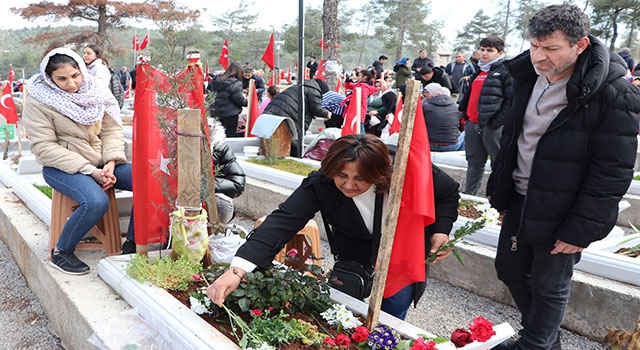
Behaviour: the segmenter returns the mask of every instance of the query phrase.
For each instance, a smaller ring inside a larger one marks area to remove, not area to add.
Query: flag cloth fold
[[[257,90],[254,83],[253,92],[251,98],[251,106],[248,112],[248,118],[246,132],[248,136],[254,137],[257,135],[251,134],[256,121],[260,114],[259,111],[260,104],[258,100]],[[272,85],[274,84],[269,84]]]
[[[132,48],[136,51],[140,50],[140,47],[137,34],[136,34],[132,40]]]
[[[361,87],[356,87],[350,100],[346,110],[344,114],[344,120],[341,133],[341,136],[344,136],[352,134],[359,134],[360,132],[361,115],[358,114],[361,112],[360,106],[361,92]]]
[[[422,106],[421,99],[418,95],[418,101],[405,172],[401,202],[397,220],[397,225],[388,270],[384,293],[385,298],[391,297],[407,285],[417,282],[424,282],[426,277],[425,235],[424,228],[435,221],[435,215],[434,194],[430,153],[430,146]]]
[[[322,59],[319,64],[318,67],[315,77],[324,81],[326,81],[326,60]]]
[[[144,50],[147,46],[149,43],[149,35],[147,34],[143,39],[141,43],[140,44],[139,48],[140,50]]]
[[[15,79],[15,73],[14,69],[12,65],[10,65],[10,67],[8,77],[9,82],[12,83]]]
[[[319,43],[319,47],[323,50],[327,49],[326,48],[324,44],[324,42],[323,38],[322,38]]]
[[[17,111],[14,100],[12,96],[12,84],[10,80],[9,82],[5,83],[3,88],[2,95],[0,98],[0,115],[4,116],[8,124],[18,124],[18,116]]]
[[[403,93],[399,92],[398,93],[396,104],[396,108],[394,113],[394,117],[390,127],[389,132],[390,135],[396,133],[400,132],[401,122],[401,117],[400,119],[403,109],[402,94]]]
[[[225,70],[228,68],[229,62],[229,58],[228,41],[226,38],[224,41],[219,60],[219,62]]]
[[[262,56],[261,60],[265,62],[272,71],[275,67],[274,45],[274,36],[273,32],[270,36],[269,42]]]
[[[169,225],[170,202],[165,195],[167,189],[162,183],[171,185],[168,179],[177,177],[169,175],[169,166],[170,160],[166,139],[162,133],[160,124],[158,119],[159,111],[156,101],[156,93],[158,88],[162,89],[161,82],[166,83],[166,76],[149,64],[138,64],[136,68],[137,84],[135,92],[134,106],[135,118],[133,118],[132,162],[133,195],[135,242],[139,244],[146,244],[166,242]]]

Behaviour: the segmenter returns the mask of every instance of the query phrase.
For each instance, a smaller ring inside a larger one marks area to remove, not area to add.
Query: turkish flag
[[[202,67],[196,62],[190,61],[186,68],[176,74],[176,82],[179,82],[178,90],[181,96],[186,99],[187,106],[192,109],[200,109],[202,118],[201,123],[201,127],[208,140],[209,130],[206,112],[206,105],[204,95],[204,85]]]
[[[388,269],[388,273],[384,293],[385,298],[391,297],[407,285],[417,282],[424,282],[426,276],[425,235],[424,228],[435,221],[435,214],[434,193],[430,152],[430,146],[420,97],[419,95],[411,138],[406,168],[403,176],[404,180],[401,202],[397,220],[396,230]]]
[[[219,60],[219,62],[225,70],[228,68],[229,62],[229,58],[228,41],[226,38],[224,41]]]
[[[402,93],[398,91],[398,94],[396,104],[396,108],[394,113],[394,117],[389,130],[389,134],[392,134],[400,132],[401,122],[400,118],[403,110]],[[420,108],[422,108],[421,105]]]
[[[322,37],[319,43],[319,47],[323,50],[327,49],[326,48],[324,44],[324,41]]]
[[[288,68],[287,81],[289,83],[291,83],[291,78],[292,72],[291,74],[291,69],[290,67]]]
[[[163,118],[164,113],[161,114],[156,102],[156,94],[158,89],[163,89],[162,83],[166,84],[166,76],[149,64],[138,64],[136,68],[137,85],[135,89],[132,148],[132,168],[134,216],[135,242],[139,244],[148,244],[166,242],[169,225],[169,215],[173,201],[165,195],[169,187],[170,197],[175,198],[177,186],[177,171],[170,158],[166,139],[162,132],[159,118]]]
[[[210,79],[210,73],[208,60],[206,63],[204,75],[204,81],[208,82]]]
[[[149,43],[149,35],[147,34],[143,39],[141,43],[140,44],[139,48],[140,50],[144,50],[147,46]]]
[[[140,50],[140,47],[137,35],[137,33],[132,40],[132,48],[136,51]]]
[[[338,79],[338,83],[337,81],[335,92],[341,93],[340,92],[342,87],[342,83],[341,79]]]
[[[341,136],[344,136],[352,134],[360,134],[361,114],[360,102],[361,96],[361,87],[356,87],[352,94],[350,99],[349,104],[344,114],[344,123],[342,129]]]
[[[261,58],[269,67],[272,71],[275,67],[274,46],[274,34],[272,33],[270,37],[269,43],[263,54],[262,58]]]
[[[255,84],[253,84],[253,91],[251,94],[251,106],[248,112],[247,128],[245,130],[245,136],[247,135],[255,138],[255,134],[251,134],[251,129],[252,130],[256,121],[259,116],[259,107],[260,107],[258,98],[257,89],[255,88]],[[274,84],[269,84],[272,85]]]
[[[274,81],[274,76],[273,71],[270,76],[270,78],[267,84],[267,86],[276,85]]]
[[[319,64],[318,67],[315,77],[316,78],[326,81],[326,60],[322,59]]]
[[[15,73],[12,65],[10,65],[10,67],[8,77],[9,82],[12,83],[15,79]]]
[[[0,115],[4,116],[8,124],[18,124],[18,116],[14,101],[12,95],[12,85],[11,80],[4,85],[2,95],[0,98]]]

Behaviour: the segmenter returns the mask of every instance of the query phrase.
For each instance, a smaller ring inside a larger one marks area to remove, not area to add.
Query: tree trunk
[[[509,25],[510,9],[510,0],[507,0],[507,6],[506,10],[505,21],[503,31],[503,40],[507,40],[508,33],[509,29]]]
[[[323,5],[323,13],[322,17],[323,25],[323,29],[324,57],[328,64],[326,66],[326,81],[332,92],[336,88],[338,81],[341,69],[336,69],[340,64],[340,48],[338,20],[338,4],[339,0],[324,0]]]

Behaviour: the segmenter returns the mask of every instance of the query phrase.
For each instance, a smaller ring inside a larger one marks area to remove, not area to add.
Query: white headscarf
[[[85,125],[93,125],[102,121],[105,112],[122,126],[119,104],[109,89],[96,82],[94,77],[90,75],[82,58],[72,50],[65,48],[56,48],[45,56],[40,65],[40,73],[30,78],[27,83],[28,93],[42,103],[54,108],[62,114],[76,122]],[[75,93],[69,93],[59,88],[45,71],[51,57],[57,54],[67,55],[75,60],[82,74],[83,80],[79,90]]]

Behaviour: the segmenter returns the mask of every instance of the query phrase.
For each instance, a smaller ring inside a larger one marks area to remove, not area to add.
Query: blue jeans
[[[105,192],[91,176],[79,173],[69,174],[52,167],[43,167],[42,172],[45,181],[55,190],[79,203],[79,206],[68,219],[61,233],[56,246],[58,250],[67,252],[75,250],[76,246],[89,230],[101,220],[109,208],[109,199]],[[116,165],[114,172],[117,180],[113,188],[132,191],[131,163]],[[127,240],[134,241],[133,214],[129,223],[127,235]]]
[[[496,129],[492,129],[485,127],[481,129],[477,123],[467,121],[465,124],[465,150],[467,165],[466,179],[464,193],[472,195],[476,195],[480,187],[484,173],[484,168],[488,157],[495,159],[500,148],[500,139],[502,134],[503,126]]]
[[[440,146],[435,144],[431,144],[430,146],[430,150],[433,151],[441,152],[454,151],[460,151],[465,150],[465,132],[463,131],[459,136],[456,144],[444,146]]]
[[[407,312],[413,300],[414,294],[414,284],[410,284],[402,289],[398,292],[392,296],[388,298],[384,298],[381,305],[381,310],[403,321],[406,318]]]
[[[508,288],[522,316],[522,326],[521,337],[518,343],[518,349],[530,350],[559,348],[559,331],[569,298],[574,265],[580,260],[581,254],[549,254],[553,247],[553,242],[546,244],[533,244],[529,243],[528,237],[518,234],[521,213],[525,196],[515,193],[504,218],[498,244],[495,265],[498,277]],[[517,251],[511,251],[511,236],[517,236]]]

